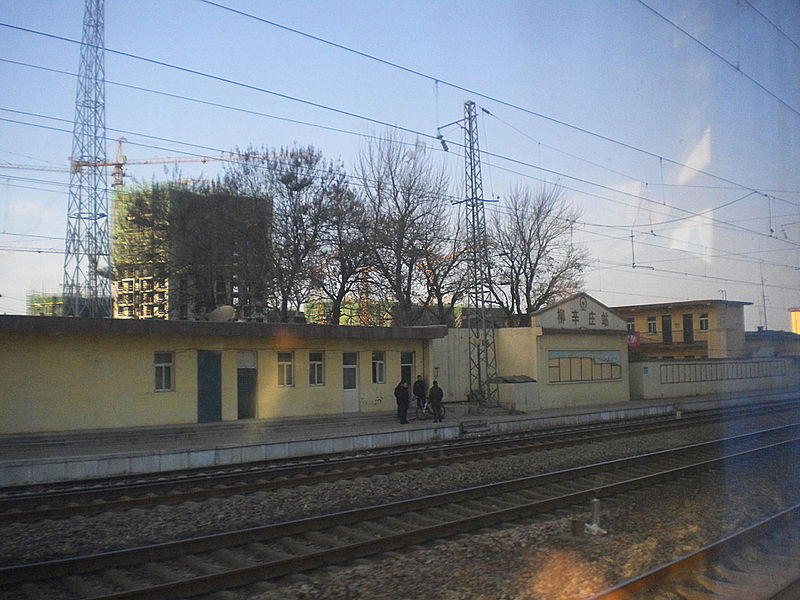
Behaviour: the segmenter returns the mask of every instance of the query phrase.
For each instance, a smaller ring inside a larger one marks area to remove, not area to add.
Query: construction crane
[[[242,153],[227,153],[216,155],[198,156],[160,157],[129,160],[123,152],[123,144],[128,141],[122,137],[117,140],[117,147],[114,160],[102,162],[89,162],[77,161],[70,158],[70,168],[72,172],[80,172],[83,168],[112,167],[112,189],[119,189],[124,185],[125,169],[126,165],[145,165],[191,163],[224,162],[247,162],[257,160],[266,160],[285,159],[289,157],[289,153],[273,153],[265,154],[254,152]]]

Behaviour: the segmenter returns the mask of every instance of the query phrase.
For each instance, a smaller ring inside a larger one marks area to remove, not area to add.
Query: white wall
[[[631,395],[632,399],[648,399],[706,395],[747,391],[788,388],[800,386],[800,369],[795,361],[788,359],[744,359],[740,360],[697,361],[667,361],[631,363],[630,368]]]

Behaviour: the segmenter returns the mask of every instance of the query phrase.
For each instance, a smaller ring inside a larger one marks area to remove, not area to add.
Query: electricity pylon
[[[105,162],[106,158],[104,47],[104,0],[86,0],[85,4],[77,90],[71,162],[82,166],[72,169],[70,180],[63,285],[64,315],[78,317],[112,317],[112,305],[108,194]]]
[[[470,389],[474,399],[483,404],[492,406],[498,403],[499,395],[497,384],[492,380],[497,373],[495,338],[494,326],[487,313],[491,302],[491,275],[489,261],[489,244],[486,227],[478,137],[476,106],[474,102],[468,100],[465,104],[464,130],[465,134],[465,169],[467,216],[468,222],[467,227],[469,259],[469,291],[470,303],[474,310],[469,313],[470,343]]]

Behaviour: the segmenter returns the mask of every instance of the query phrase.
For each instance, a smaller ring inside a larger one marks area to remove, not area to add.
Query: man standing
[[[434,381],[429,393],[429,397],[434,416],[434,422],[442,422],[443,418],[442,413],[443,390],[438,385],[437,381]]]
[[[403,381],[395,388],[394,393],[397,404],[397,414],[400,424],[407,424],[407,413],[409,405],[409,398],[408,387],[409,385],[407,381]]]
[[[413,394],[416,400],[417,408],[421,410],[424,405],[425,394],[426,390],[426,386],[422,375],[418,375],[416,380],[413,386]]]

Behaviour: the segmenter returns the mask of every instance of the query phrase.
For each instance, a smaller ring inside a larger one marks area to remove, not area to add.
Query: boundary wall
[[[798,387],[800,383],[800,361],[790,358],[781,359],[757,359],[690,361],[659,361],[630,363],[630,375],[631,399],[647,399],[668,398],[707,395]]]

